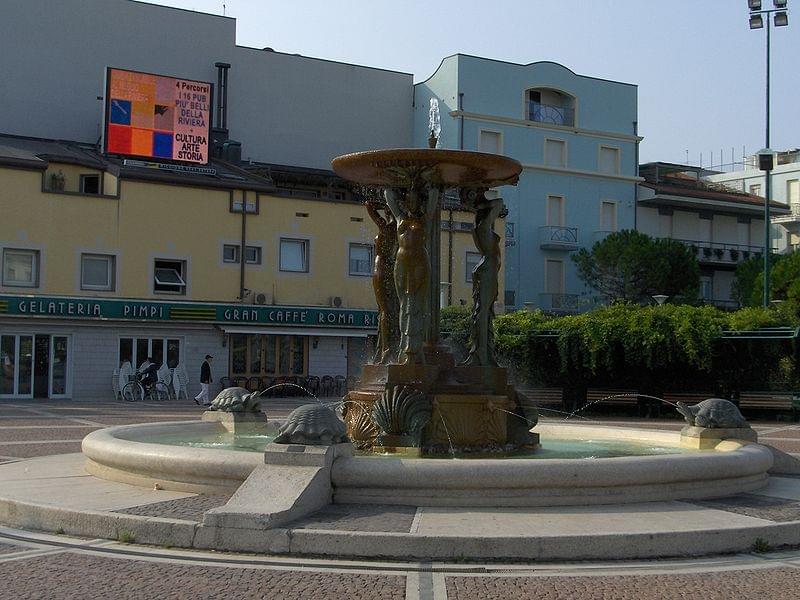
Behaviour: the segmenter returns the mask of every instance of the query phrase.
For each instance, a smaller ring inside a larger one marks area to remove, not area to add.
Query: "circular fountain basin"
[[[544,451],[527,457],[448,459],[355,456],[336,459],[330,475],[336,502],[431,506],[530,506],[602,504],[719,497],[758,489],[766,485],[774,457],[767,447],[743,441],[724,441],[708,452],[680,448],[680,433],[613,427],[540,423],[535,430],[540,434]],[[209,493],[229,492],[237,488],[265,458],[259,450],[271,440],[271,436],[243,436],[234,445],[222,426],[213,422],[178,422],[122,426],[95,431],[82,440],[87,471],[102,478],[145,486],[159,485],[165,489]],[[551,458],[554,452],[547,450],[549,438],[570,458]],[[603,457],[598,448],[610,449],[611,457]]]

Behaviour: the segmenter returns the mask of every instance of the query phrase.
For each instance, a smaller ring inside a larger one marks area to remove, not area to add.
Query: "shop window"
[[[281,271],[292,272],[308,272],[308,241],[306,240],[281,238],[280,243],[280,248],[279,267]]]
[[[349,244],[349,274],[352,276],[372,276],[372,256],[373,248],[371,245],[359,244]]]
[[[249,377],[256,376],[301,376],[306,374],[308,349],[307,338],[302,336],[246,334],[232,334],[230,339],[231,365],[231,377],[244,376]]]
[[[174,338],[141,338],[121,337],[119,341],[118,354],[118,364],[121,366],[128,361],[134,369],[138,369],[147,358],[151,357],[154,363],[160,366],[166,361],[168,368],[173,369],[177,367],[181,359],[181,340]]]
[[[100,194],[100,176],[97,174],[82,174],[80,177],[80,192],[84,194],[89,194],[96,195]]]
[[[4,286],[15,287],[38,287],[39,283],[39,262],[40,254],[38,250],[13,249],[7,248],[3,250],[3,271],[2,282]]]
[[[87,254],[81,254],[81,289],[86,290],[113,291],[115,288],[115,257],[111,255]]]
[[[178,260],[170,260],[156,259],[154,266],[154,293],[161,293],[186,295],[186,262]]]
[[[468,283],[472,283],[473,279],[473,273],[481,259],[481,254],[476,252],[467,252],[465,262],[465,281]]]

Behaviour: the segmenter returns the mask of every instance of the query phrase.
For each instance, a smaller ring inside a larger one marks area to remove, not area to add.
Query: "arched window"
[[[575,116],[576,98],[563,92],[549,88],[535,88],[527,91],[526,95],[527,105],[527,120],[563,126],[575,126]]]

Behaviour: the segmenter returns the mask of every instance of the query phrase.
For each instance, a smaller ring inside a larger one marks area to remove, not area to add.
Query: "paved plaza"
[[[0,528],[0,597],[27,598],[388,598],[480,599],[485,598],[787,598],[800,597],[800,551],[791,548],[763,553],[750,553],[690,559],[569,563],[496,561],[489,564],[463,561],[415,563],[360,559],[334,559],[263,556],[189,550],[56,535],[56,531],[38,532]],[[8,402],[0,405],[0,462],[24,479],[27,475],[27,493],[49,494],[36,473],[51,455],[72,454],[58,459],[61,471],[46,476],[63,480],[61,505],[112,511],[121,515],[199,522],[204,512],[227,502],[226,495],[209,496],[131,488],[125,494],[114,496],[121,484],[101,483],[107,487],[94,498],[82,498],[73,484],[81,477],[80,439],[92,430],[113,425],[198,419],[202,411],[192,402],[142,403],[84,402]],[[456,526],[510,531],[527,526],[510,513],[472,511],[455,517],[432,508],[332,505],[297,524],[304,531],[374,532],[388,535]],[[781,497],[780,490],[773,495],[745,494],[740,498],[697,502],[691,511],[674,515],[676,528],[693,526],[686,519],[709,513],[721,518],[719,526],[751,519],[782,523],[800,519],[800,499]],[[800,452],[800,425],[788,422],[755,422],[761,441],[788,452]],[[604,424],[678,430],[683,425],[679,420],[602,418]],[[266,409],[271,417],[284,418],[302,398],[268,399]],[[634,512],[615,524],[599,521],[592,525],[593,531],[612,530],[625,520],[631,528],[644,527],[648,515]],[[463,525],[447,521],[461,518]],[[553,526],[540,519],[541,527]]]

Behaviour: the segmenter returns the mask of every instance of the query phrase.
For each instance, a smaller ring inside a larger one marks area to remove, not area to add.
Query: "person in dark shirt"
[[[199,405],[201,404],[206,407],[210,406],[211,402],[209,395],[209,386],[213,381],[211,371],[211,363],[213,360],[213,356],[207,354],[201,368],[200,377],[201,391],[194,399],[195,403]]]

